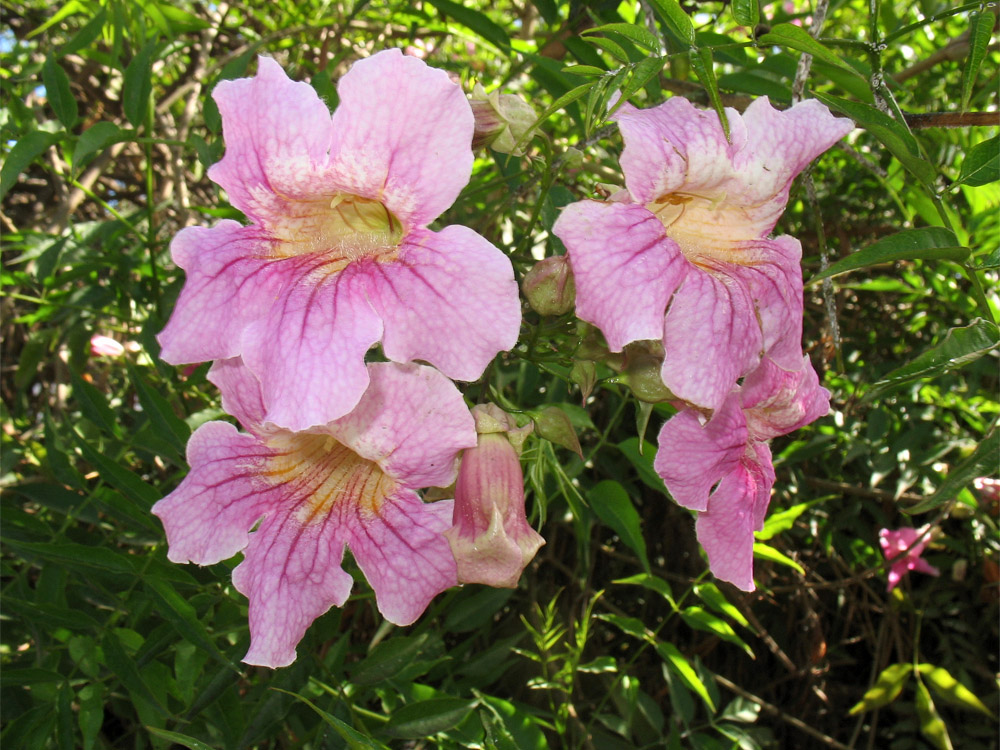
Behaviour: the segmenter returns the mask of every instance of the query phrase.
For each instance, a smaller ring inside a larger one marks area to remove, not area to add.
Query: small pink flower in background
[[[121,343],[116,340],[106,336],[96,334],[90,338],[90,352],[94,356],[118,357],[124,354],[125,348]]]
[[[910,527],[904,527],[896,530],[884,529],[879,530],[879,542],[886,559],[891,562],[888,578],[887,590],[892,591],[906,573],[910,571],[918,571],[934,576],[940,576],[940,570],[932,566],[920,557],[929,541],[926,537],[921,541],[916,541],[927,533],[927,526],[917,529]]]
[[[713,575],[746,591],[753,591],[753,532],[762,529],[775,476],[767,440],[796,430],[829,412],[829,392],[819,385],[818,376],[807,358],[802,359],[799,371],[784,371],[767,358],[735,389],[708,420],[694,408],[686,407],[666,422],[660,432],[654,466],[676,503],[698,512],[695,530],[700,544],[706,550]]]
[[[412,623],[440,591],[457,584],[455,561],[443,532],[452,524],[453,501],[423,502],[415,491],[424,487],[449,485],[455,478],[459,451],[476,445],[475,423],[455,385],[431,367],[382,363],[368,365],[370,386],[353,411],[321,428],[296,433],[267,424],[261,386],[251,371],[238,358],[216,362],[208,376],[221,389],[224,409],[238,418],[246,434],[225,422],[208,422],[191,435],[187,452],[191,471],[177,489],[152,508],[166,528],[170,561],[211,565],[243,551],[245,559],[233,570],[233,585],[249,598],[251,645],[244,662],[273,667],[287,666],[295,659],[295,647],[312,621],[332,606],[342,606],[352,587],[352,579],[340,566],[347,546],[375,592],[377,607],[386,619],[401,626]]]
[[[255,78],[221,82],[213,92],[222,116],[226,153],[208,172],[252,223],[248,227],[232,221],[181,230],[170,245],[174,260],[188,275],[169,324],[159,335],[164,361],[183,364],[240,356],[261,384],[265,421],[296,430],[324,424],[351,411],[369,383],[364,353],[379,341],[386,358],[398,362],[425,360],[453,379],[476,380],[494,355],[515,345],[520,325],[520,305],[510,259],[481,236],[461,225],[430,231],[425,227],[451,205],[469,179],[472,163],[473,114],[463,92],[446,74],[394,49],[355,63],[337,84],[340,103],[333,116],[309,85],[290,81],[275,60],[261,57]]]
[[[524,440],[532,428],[530,424],[520,429],[510,416],[493,404],[475,406],[473,412],[479,439],[476,447],[467,449],[463,453],[455,490],[453,525],[445,533],[456,561],[459,583],[481,583],[492,586],[512,588],[516,586],[522,572],[545,541],[528,523],[525,514],[523,478],[519,455]]]
[[[785,207],[793,178],[810,162],[853,128],[851,120],[834,117],[816,100],[804,101],[784,111],[775,110],[765,97],[754,101],[742,115],[729,108],[730,141],[726,139],[716,113],[697,109],[685,99],[676,96],[655,108],[640,110],[625,104],[616,115],[625,145],[621,160],[629,200],[582,201],[566,206],[552,230],[567,246],[577,288],[576,315],[600,328],[613,352],[636,340],[663,340],[665,355],[661,372],[665,385],[679,398],[704,409],[718,409],[739,379],[755,368],[763,352],[785,369],[796,370],[801,352],[802,283],[799,242],[791,237],[768,238]]]

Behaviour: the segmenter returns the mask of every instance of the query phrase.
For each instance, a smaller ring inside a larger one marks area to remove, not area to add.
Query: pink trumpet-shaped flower
[[[166,528],[170,561],[209,565],[244,551],[244,559],[233,571],[233,584],[249,598],[251,645],[244,662],[279,668],[295,660],[295,647],[312,621],[332,606],[345,603],[353,580],[340,566],[346,545],[375,592],[377,607],[386,619],[401,626],[413,623],[437,593],[457,583],[455,562],[444,534],[452,519],[452,500],[424,503],[414,490],[430,486],[447,486],[454,480],[459,450],[476,445],[475,423],[453,383],[431,367],[382,363],[368,365],[370,385],[353,411],[323,427],[295,433],[266,423],[261,384],[239,358],[216,362],[209,375],[222,391],[224,408],[239,419],[248,432],[243,434],[227,422],[210,422],[197,429],[188,443],[189,474],[176,490],[153,507]]]
[[[461,225],[431,231],[425,227],[451,205],[469,179],[472,163],[473,114],[463,92],[445,73],[392,49],[358,62],[338,81],[339,106],[332,116],[310,85],[290,81],[275,60],[260,57],[256,77],[219,83],[213,94],[222,116],[226,153],[208,172],[252,223],[247,226],[226,219],[212,228],[188,227],[175,236],[171,248],[174,261],[188,273],[170,322],[159,336],[164,360],[177,364],[240,356],[261,384],[266,421],[295,430],[324,424],[351,411],[369,383],[364,354],[379,341],[386,358],[399,362],[424,360],[456,380],[475,380],[497,353],[515,345],[521,318],[518,293],[509,259],[480,235]]]
[[[850,119],[834,118],[822,104],[810,99],[783,111],[773,109],[766,98],[755,100],[742,115],[727,108],[730,136],[727,141],[716,113],[697,109],[684,98],[675,97],[656,107],[640,111],[626,103],[615,116],[625,144],[621,160],[628,194],[609,202],[586,200],[566,206],[552,230],[566,245],[576,281],[576,315],[600,328],[613,352],[636,340],[662,340],[665,352],[661,373],[664,384],[679,398],[706,410],[718,409],[740,377],[755,369],[764,352],[781,367],[794,371],[801,353],[802,284],[799,241],[789,237],[768,238],[786,205],[792,179],[812,160],[853,128]]]
[[[455,490],[453,526],[445,532],[458,567],[459,583],[481,583],[492,586],[512,588],[516,586],[522,572],[545,541],[528,523],[525,514],[523,476],[519,457],[521,445],[532,427],[518,428],[510,416],[492,404],[474,406],[473,412],[479,439],[476,447],[467,449],[463,453]]]
[[[929,540],[925,538],[918,542],[916,541],[927,533],[927,527],[919,528],[903,527],[895,530],[883,529],[879,530],[879,542],[884,555],[891,563],[888,578],[887,590],[891,592],[904,576],[910,571],[917,571],[938,577],[941,571],[920,558]]]
[[[745,591],[753,591],[753,532],[762,529],[775,476],[767,440],[791,432],[829,412],[829,392],[820,386],[816,372],[806,357],[797,371],[787,372],[766,358],[707,420],[697,411],[687,406],[665,423],[660,433],[654,466],[676,503],[698,512],[695,534],[708,556],[710,569],[717,578],[730,582]]]

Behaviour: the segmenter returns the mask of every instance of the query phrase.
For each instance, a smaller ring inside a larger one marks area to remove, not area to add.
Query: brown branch
[[[969,127],[995,127],[1000,126],[1000,112],[994,111],[977,111],[975,112],[948,112],[914,113],[906,114],[905,119],[911,129]]]

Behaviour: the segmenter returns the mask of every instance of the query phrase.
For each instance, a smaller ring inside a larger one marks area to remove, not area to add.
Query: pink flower
[[[458,452],[476,444],[474,421],[453,383],[431,367],[381,362],[367,366],[371,384],[353,411],[323,427],[297,433],[266,424],[262,388],[251,371],[238,358],[215,362],[209,377],[222,391],[224,408],[239,419],[247,434],[224,422],[208,422],[192,435],[187,450],[191,471],[176,490],[153,507],[165,526],[171,561],[209,565],[244,551],[244,559],[233,571],[233,585],[249,598],[251,645],[244,662],[274,667],[289,665],[295,659],[295,648],[310,623],[333,605],[341,606],[349,595],[353,580],[340,566],[347,546],[375,592],[377,607],[387,620],[402,626],[413,622],[437,593],[456,584],[456,565],[444,533],[452,521],[452,500],[424,504],[416,492],[418,488],[449,485],[455,478]]]
[[[473,116],[462,91],[444,72],[390,49],[355,64],[338,84],[339,106],[333,116],[309,85],[290,81],[275,61],[261,57],[256,77],[220,83],[213,93],[222,115],[226,154],[208,173],[252,223],[246,227],[228,219],[211,228],[184,228],[171,245],[174,260],[188,275],[172,317],[159,337],[165,361],[181,364],[241,356],[262,387],[265,420],[293,430],[324,424],[351,411],[369,383],[364,354],[379,341],[386,358],[398,362],[424,360],[456,380],[476,380],[496,353],[515,345],[520,322],[520,305],[510,260],[484,238],[462,225],[431,231],[425,227],[450,206],[470,177]]]
[[[553,229],[567,247],[577,286],[576,315],[600,328],[613,352],[636,340],[662,340],[665,352],[661,375],[666,386],[679,398],[705,409],[718,409],[738,380],[756,367],[763,351],[781,367],[794,371],[801,353],[802,284],[799,241],[789,237],[767,238],[785,207],[792,179],[812,160],[854,127],[849,120],[835,118],[816,100],[804,101],[783,112],[773,109],[766,98],[754,101],[743,114],[727,109],[731,140],[727,142],[716,113],[697,109],[685,99],[676,97],[645,111],[624,104],[616,116],[625,145],[621,159],[628,200],[578,202],[565,207]]]
[[[884,529],[879,530],[879,542],[886,559],[891,562],[888,578],[887,590],[891,592],[907,572],[916,570],[934,576],[940,576],[940,570],[920,558],[929,540],[925,537],[922,541],[916,542],[919,538],[924,537],[928,530],[926,526],[919,529],[904,527],[896,530]]]
[[[806,357],[797,371],[784,371],[766,358],[707,420],[696,410],[687,406],[665,423],[660,432],[654,466],[676,503],[698,512],[695,534],[707,554],[712,574],[746,591],[753,591],[753,532],[762,529],[775,477],[767,440],[791,432],[829,412],[829,392],[820,386],[816,372]]]
[[[456,484],[453,524],[445,533],[458,566],[459,583],[480,583],[497,587],[515,588],[522,572],[545,541],[528,523],[525,514],[523,476],[519,457],[521,445],[532,427],[518,428],[509,416],[493,404],[475,406],[472,412],[476,422],[478,441],[476,447],[464,450]]]
[[[94,356],[118,357],[125,353],[125,347],[118,341],[109,337],[95,334],[90,340],[90,352]]]

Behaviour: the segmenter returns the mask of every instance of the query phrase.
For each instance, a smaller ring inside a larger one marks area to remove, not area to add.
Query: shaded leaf
[[[982,11],[970,14],[969,37],[969,53],[963,68],[962,83],[961,110],[966,110],[979,69],[986,55],[996,18],[994,13]]]
[[[417,739],[431,736],[458,726],[479,702],[455,697],[441,697],[407,704],[392,713],[387,724],[383,728],[384,733],[392,737],[406,739]]]
[[[647,555],[645,542],[641,533],[641,520],[628,494],[620,484],[613,480],[604,480],[587,493],[589,504],[599,518],[616,532],[623,542],[638,555],[645,570],[649,572],[650,568]]]
[[[761,36],[757,42],[761,45],[772,45],[785,47],[809,54],[815,58],[837,67],[863,79],[863,75],[838,55],[826,47],[816,39],[805,29],[800,26],[789,23],[779,23],[772,27],[768,33]]]
[[[324,711],[309,700],[293,692],[277,688],[270,689],[289,695],[308,706],[314,711],[347,743],[347,747],[351,750],[384,750],[385,746],[362,734],[346,723]]]
[[[139,127],[145,119],[152,90],[152,64],[156,43],[153,39],[144,45],[135,55],[125,70],[122,97],[124,114],[133,127]]]
[[[510,40],[505,30],[479,11],[448,0],[427,0],[429,4],[433,5],[440,13],[449,17],[459,24],[467,28],[502,50],[510,48]]]
[[[905,510],[910,514],[919,514],[932,509],[957,496],[960,490],[967,486],[977,477],[992,475],[996,473],[997,457],[1000,453],[1000,432],[995,421],[989,432],[972,454],[952,469],[937,490],[928,498]]]
[[[756,27],[760,19],[759,7],[758,0],[733,0],[731,6],[734,17],[738,25],[749,27],[751,31]]]
[[[972,147],[963,161],[958,179],[955,184],[963,183],[970,186],[976,187],[988,184],[1000,180],[1000,136],[995,136]]]
[[[809,280],[809,284],[850,271],[875,265],[900,260],[929,259],[945,259],[961,262],[967,259],[971,252],[969,248],[961,246],[953,232],[941,227],[925,227],[914,229],[906,229],[883,238],[848,256],[839,260],[815,275]]]
[[[423,634],[418,636],[399,636],[378,644],[364,660],[358,664],[351,677],[352,682],[361,685],[374,685],[394,675],[405,665],[414,660],[423,651],[430,641],[430,634]]]
[[[146,730],[151,734],[157,737],[168,740],[174,743],[179,744],[192,750],[213,750],[210,746],[196,739],[184,734],[157,728],[152,726],[145,726]]]
[[[68,129],[74,126],[78,118],[78,110],[77,103],[73,95],[69,78],[65,71],[56,61],[54,57],[50,55],[42,66],[42,80],[45,87],[47,100],[61,123]]]
[[[78,139],[72,155],[72,163],[75,169],[79,169],[84,160],[92,154],[101,150],[113,143],[122,140],[127,137],[126,132],[113,123],[105,121],[96,123],[81,134]]]
[[[39,156],[48,148],[58,141],[58,135],[41,131],[32,131],[21,137],[14,145],[6,156],[3,165],[0,169],[0,199],[1,201],[16,182],[19,175]]]
[[[695,41],[695,32],[691,21],[686,12],[682,9],[677,0],[651,0],[651,4],[655,7],[666,24],[681,40],[689,45],[693,45]]]

